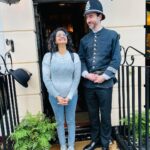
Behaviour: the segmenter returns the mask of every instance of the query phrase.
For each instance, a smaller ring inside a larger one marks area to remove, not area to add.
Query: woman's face
[[[58,31],[56,34],[55,43],[59,45],[60,44],[65,44],[66,45],[68,41],[67,36],[67,34],[63,31]]]

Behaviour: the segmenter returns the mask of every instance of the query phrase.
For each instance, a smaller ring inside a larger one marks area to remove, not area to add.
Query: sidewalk
[[[82,150],[84,146],[88,144],[90,141],[79,141],[75,143],[75,150]],[[111,143],[109,150],[119,150],[117,147],[117,145],[115,141],[114,141],[112,145]],[[53,145],[51,149],[49,150],[60,150],[59,147],[59,145]],[[94,149],[97,150],[101,150],[101,148],[96,148],[98,149]]]

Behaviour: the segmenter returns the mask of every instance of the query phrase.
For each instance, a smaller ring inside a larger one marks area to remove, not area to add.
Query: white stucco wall
[[[5,47],[4,42],[4,36],[2,32],[0,32],[0,54],[3,55]],[[0,30],[4,29],[3,28],[2,23],[2,19],[0,17]]]
[[[0,55],[4,56],[5,50],[5,42],[4,33],[2,32],[0,32],[0,51]],[[1,71],[2,72],[4,72],[4,69],[2,60],[0,57]],[[0,17],[0,31],[3,29],[2,19]]]
[[[2,3],[0,3],[0,20],[3,24],[3,28],[0,28],[0,36],[5,38],[3,40],[7,39],[11,39],[14,41],[15,51],[16,52],[12,53],[13,63],[14,68],[12,69],[21,68],[25,69],[28,71],[32,73],[31,79],[28,83],[28,88],[25,88],[16,82],[16,87],[18,104],[19,114],[20,118],[22,118],[25,114],[28,111],[34,114],[35,114],[40,111],[41,113],[42,109],[42,106],[41,101],[42,103],[40,84],[40,76],[39,71],[38,58],[37,47],[35,30],[34,15],[33,5],[32,0],[21,0],[20,2],[14,5],[9,5]],[[6,48],[4,47],[6,51],[7,47]]]
[[[106,16],[105,25],[109,27],[128,27],[143,26],[145,23],[145,3],[147,3],[143,0],[109,0],[99,0],[102,2],[104,10],[104,12]]]
[[[120,35],[120,43],[125,49],[129,46],[132,46],[144,53],[145,53],[145,27],[144,29],[145,21],[145,17],[146,13],[145,6],[146,2],[142,0],[114,0],[110,1],[102,0],[101,1],[103,5],[104,11],[106,18],[103,22],[103,25],[107,27],[117,31]],[[113,97],[112,110],[112,124],[116,126],[119,122],[118,101],[117,96],[118,98],[118,85],[117,83],[114,87]],[[131,62],[130,60],[130,56],[134,54],[135,58],[134,66],[145,66],[145,59],[143,56],[136,52],[130,49],[128,53],[128,61]],[[145,99],[145,89],[144,85],[145,81],[145,71],[143,67],[142,72],[142,106],[144,105]],[[138,87],[137,82],[135,84],[135,101],[137,107],[138,96],[137,85]],[[137,74],[137,69],[136,71],[136,76]],[[136,77],[136,81],[137,81],[137,75]],[[122,52],[122,56],[123,58],[123,54]],[[131,101],[131,96],[130,99]]]

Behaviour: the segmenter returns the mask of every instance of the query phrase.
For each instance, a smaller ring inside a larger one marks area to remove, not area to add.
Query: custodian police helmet
[[[98,0],[91,0],[87,1],[85,8],[84,16],[85,15],[89,13],[93,13],[94,12],[102,14],[102,19],[103,21],[105,19],[105,15],[103,13],[103,8],[101,2]]]

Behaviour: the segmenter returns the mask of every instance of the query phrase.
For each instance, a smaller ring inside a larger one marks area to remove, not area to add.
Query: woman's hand
[[[60,96],[57,96],[56,98],[58,102],[58,104],[63,105],[68,105],[68,101],[67,98],[64,98]]]
[[[65,101],[68,105],[70,99],[67,97],[66,96]]]

